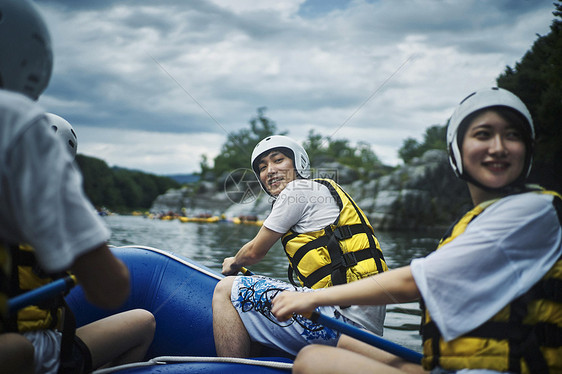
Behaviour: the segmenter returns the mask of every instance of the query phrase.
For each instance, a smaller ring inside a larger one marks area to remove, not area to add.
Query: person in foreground
[[[275,199],[270,213],[255,238],[243,246],[235,256],[224,259],[222,273],[226,275],[238,274],[242,267],[258,263],[280,238],[289,261],[290,281],[294,272],[300,282],[300,286],[261,276],[226,277],[218,283],[213,296],[213,328],[216,348],[218,356],[247,357],[258,353],[255,349],[259,343],[268,347],[280,349],[294,355],[305,345],[313,343],[335,345],[339,337],[338,333],[300,317],[281,324],[271,314],[270,300],[281,290],[290,289],[305,293],[322,288],[353,281],[388,269],[372,227],[364,214],[351,198],[337,183],[330,179],[310,179],[309,158],[304,149],[292,139],[285,136],[274,135],[263,139],[255,148],[252,155],[252,167],[264,190]],[[324,312],[331,316],[360,326],[382,335],[385,307],[362,306],[342,307],[325,307]]]
[[[465,98],[456,109],[449,122],[447,134],[450,162],[456,174],[467,182],[474,208],[461,218],[442,239],[437,250],[424,258],[414,259],[410,265],[345,285],[333,287],[304,297],[297,293],[284,292],[274,299],[272,312],[281,322],[295,314],[309,313],[319,306],[342,304],[379,305],[422,299],[425,309],[422,325],[423,353],[423,369],[438,373],[468,372],[473,373],[560,373],[562,369],[562,257],[562,202],[559,194],[524,184],[531,166],[533,152],[534,130],[530,114],[520,99],[507,90],[492,88],[478,91]],[[341,341],[340,348],[313,346],[303,349],[296,358],[294,369],[295,373],[389,372],[422,372],[422,366],[406,363],[392,355],[348,338]]]
[[[81,176],[74,162],[74,149],[52,130],[44,111],[34,102],[47,86],[52,70],[52,49],[48,30],[43,19],[34,5],[26,0],[0,0],[0,312],[0,373],[75,373],[88,372],[103,365],[114,365],[143,359],[154,335],[155,323],[152,313],[142,310],[132,310],[74,329],[72,314],[59,297],[26,307],[13,314],[7,314],[7,302],[9,298],[38,287],[66,274],[69,269],[76,277],[88,300],[99,307],[112,309],[121,306],[129,294],[129,273],[124,263],[113,256],[106,244],[110,233],[84,194],[81,183]]]

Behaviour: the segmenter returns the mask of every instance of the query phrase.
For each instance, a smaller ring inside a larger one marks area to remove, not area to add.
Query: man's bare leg
[[[236,357],[245,358],[250,357],[252,346],[250,338],[246,329],[237,311],[234,307],[231,301],[231,290],[235,277],[231,276],[223,279],[218,283],[215,289],[212,302],[213,318],[213,330],[217,356],[222,357]]]

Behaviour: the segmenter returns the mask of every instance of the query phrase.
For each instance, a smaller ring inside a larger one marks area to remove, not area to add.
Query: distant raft
[[[181,220],[179,221],[184,223],[188,222],[209,223],[215,223],[221,221],[220,217],[216,216],[204,217],[205,216],[187,217],[182,216],[177,219]]]
[[[258,221],[257,216],[240,216],[232,219],[232,222],[236,224],[243,224],[261,226],[263,225],[263,220],[259,220]]]

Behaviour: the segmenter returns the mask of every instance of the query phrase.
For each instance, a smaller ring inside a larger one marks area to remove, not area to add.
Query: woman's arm
[[[278,295],[272,302],[272,312],[278,320],[284,321],[290,318],[293,313],[302,314],[310,314],[317,306],[340,305],[382,305],[412,301],[418,299],[420,295],[409,266],[385,272],[347,284],[330,287],[314,292],[301,293],[297,292],[284,292]]]
[[[241,248],[234,257],[229,257],[224,259],[222,269],[222,274],[227,275],[231,275],[235,274],[244,266],[252,265],[261,261],[276,241],[280,239],[283,234],[270,230],[263,225],[255,237]]]

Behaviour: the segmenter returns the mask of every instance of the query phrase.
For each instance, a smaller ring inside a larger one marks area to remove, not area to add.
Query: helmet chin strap
[[[521,192],[525,187],[525,178],[522,174],[514,181],[504,186],[495,188],[487,186],[478,181],[468,173],[463,172],[459,179],[461,179],[476,186],[477,187],[482,189],[485,191],[490,193],[507,195]]]

